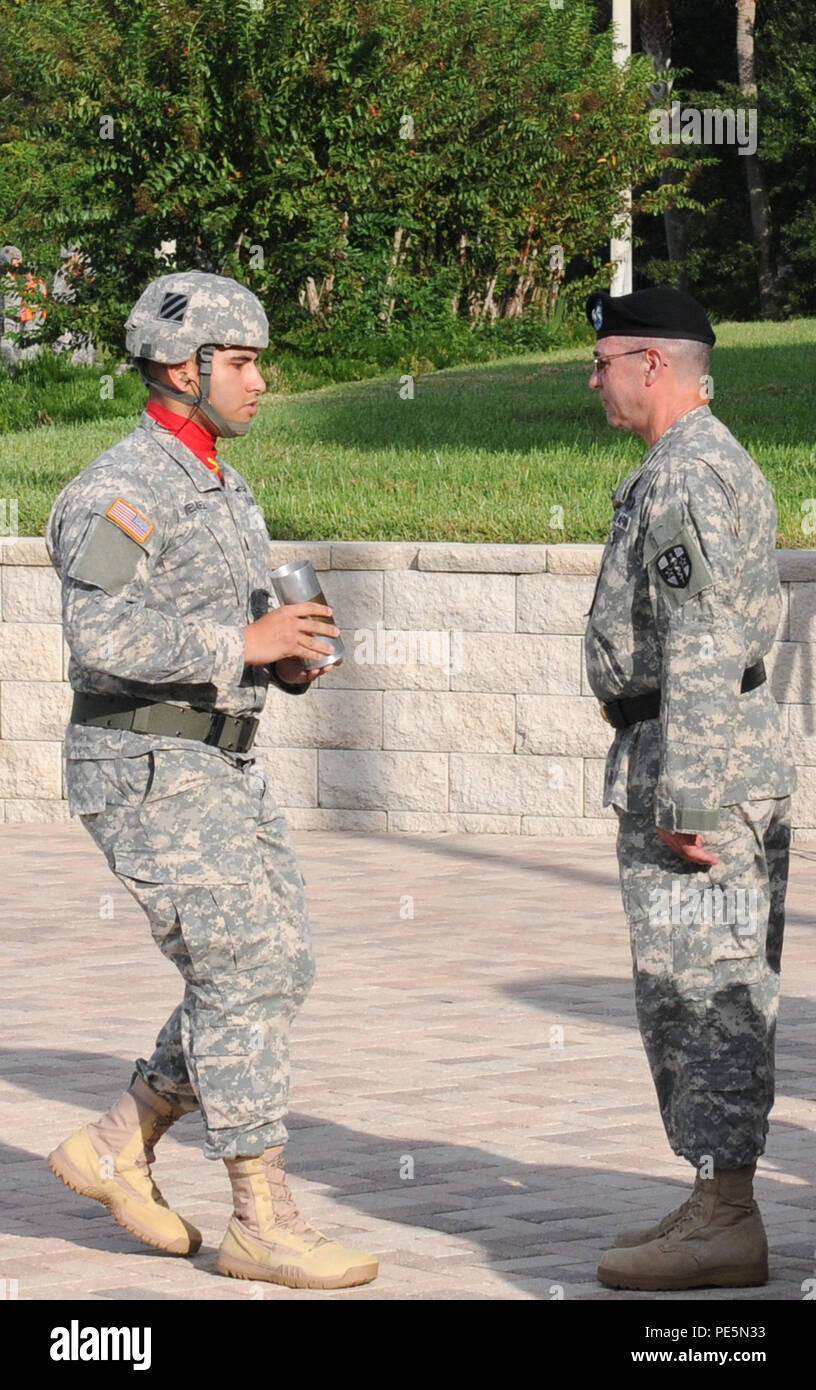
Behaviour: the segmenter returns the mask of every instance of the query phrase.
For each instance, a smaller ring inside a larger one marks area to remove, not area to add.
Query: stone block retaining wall
[[[588,687],[582,656],[582,636],[602,550],[601,545],[497,545],[408,542],[272,542],[275,563],[309,557],[319,572],[349,652],[340,668],[320,679],[306,696],[293,699],[271,686],[255,745],[291,824],[299,829],[595,835],[614,832],[615,813],[601,807],[604,758],[611,734]],[[68,651],[61,629],[60,587],[41,538],[0,538],[0,820],[48,822],[67,818],[61,743],[72,699],[66,679]],[[772,686],[793,742],[800,780],[793,804],[797,840],[816,836],[816,551],[778,551],[786,605],[770,664]]]

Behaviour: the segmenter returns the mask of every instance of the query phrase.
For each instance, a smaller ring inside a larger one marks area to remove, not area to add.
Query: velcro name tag
[[[115,502],[106,512],[106,516],[120,527],[141,545],[148,539],[154,529],[154,524],[132,505],[120,497]]]

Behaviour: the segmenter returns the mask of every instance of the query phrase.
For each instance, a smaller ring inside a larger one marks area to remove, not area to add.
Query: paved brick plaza
[[[778,1049],[778,1099],[757,1189],[770,1237],[772,1280],[764,1289],[655,1295],[606,1291],[593,1278],[598,1258],[619,1227],[656,1219],[685,1196],[691,1169],[668,1150],[634,1020],[629,959],[612,841],[502,836],[410,836],[317,832],[296,834],[309,893],[318,951],[318,981],[294,1028],[289,1167],[303,1211],[330,1235],[379,1254],[382,1275],[366,1288],[332,1293],[301,1292],[221,1278],[213,1258],[230,1210],[226,1170],[200,1153],[198,1119],[188,1116],[159,1143],[154,1173],[169,1200],[204,1231],[204,1247],[189,1261],[149,1250],[114,1224],[102,1206],[69,1193],[48,1171],[44,1156],[68,1131],[102,1113],[128,1083],[132,1058],[149,1054],[155,1033],[180,996],[180,979],[152,943],[146,921],[79,823],[0,827],[4,1003],[0,1279],[16,1280],[19,1299],[551,1299],[745,1299],[798,1300],[814,1269],[816,1241],[816,845],[794,849]],[[99,920],[99,894],[114,894],[114,921]]]

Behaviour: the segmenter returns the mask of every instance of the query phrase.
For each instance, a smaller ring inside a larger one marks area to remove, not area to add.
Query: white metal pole
[[[619,235],[612,237],[610,244],[610,259],[614,266],[610,292],[613,296],[627,294],[632,291],[632,257],[631,188],[625,188],[621,194],[623,208],[613,221]],[[621,67],[631,55],[631,0],[613,0],[612,20],[615,34],[614,62]]]

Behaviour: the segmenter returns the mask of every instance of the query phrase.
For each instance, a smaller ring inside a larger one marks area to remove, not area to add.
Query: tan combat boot
[[[688,1198],[677,1208],[668,1213],[656,1224],[648,1228],[629,1228],[617,1234],[613,1242],[614,1248],[627,1248],[646,1243],[663,1235],[685,1214],[693,1200],[695,1192],[700,1190],[701,1179],[697,1172],[693,1189]]]
[[[172,1254],[184,1255],[193,1254],[200,1248],[202,1237],[197,1229],[170,1209],[151,1176],[150,1167],[154,1160],[153,1145],[185,1111],[154,1092],[136,1073],[128,1089],[108,1112],[97,1121],[79,1129],[60,1144],[48,1157],[49,1168],[73,1191],[102,1202],[120,1225],[146,1243]]]
[[[606,1287],[644,1290],[678,1290],[705,1286],[734,1287],[761,1285],[768,1280],[768,1256],[767,1239],[759,1210],[753,1198],[752,1183],[755,1165],[738,1169],[721,1170],[711,1179],[700,1179],[684,1213],[658,1238],[627,1248],[613,1248],[604,1255],[596,1275]]]
[[[286,1181],[282,1146],[266,1149],[263,1155],[225,1159],[233,1191],[234,1213],[217,1255],[216,1266],[219,1273],[246,1279],[264,1280],[294,1288],[330,1289],[354,1286],[370,1282],[378,1275],[377,1257],[343,1247],[307,1224],[300,1215]]]

